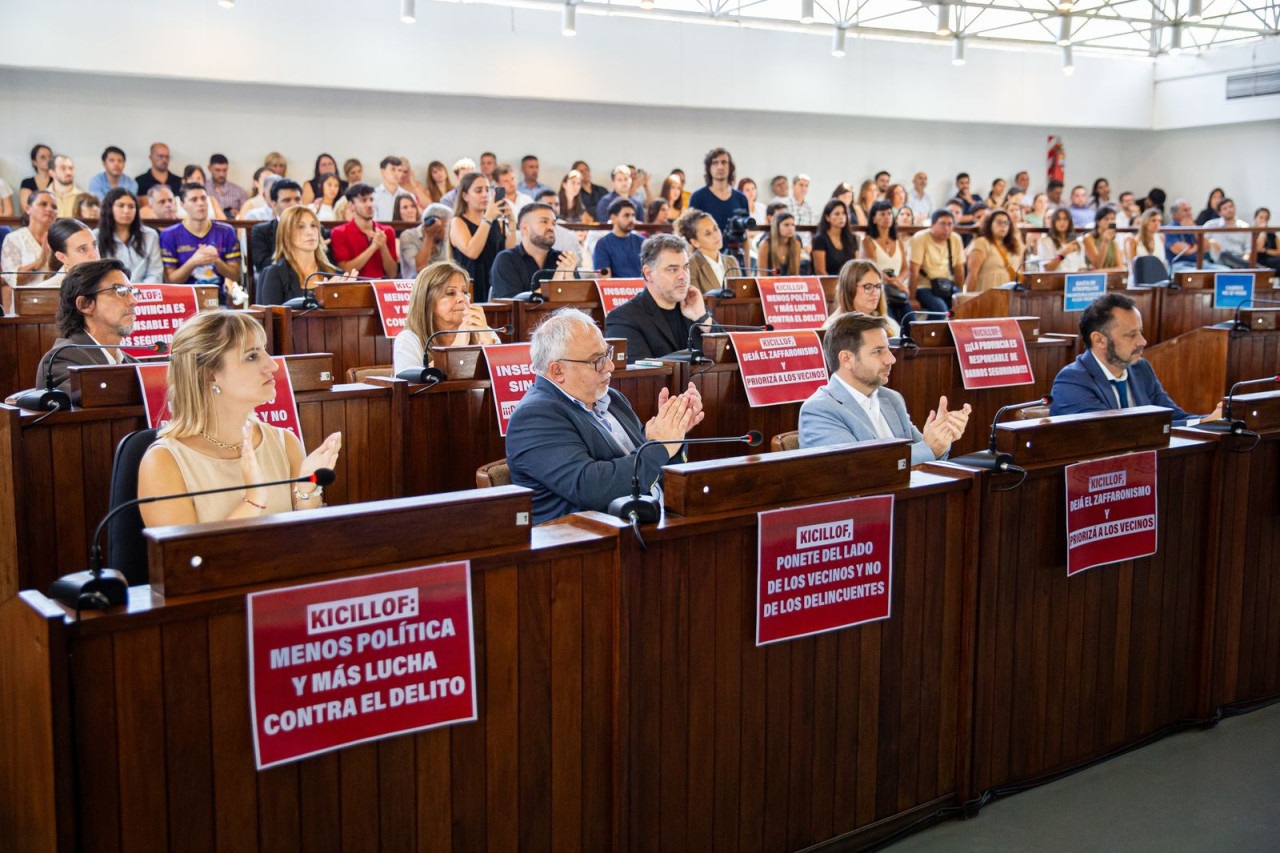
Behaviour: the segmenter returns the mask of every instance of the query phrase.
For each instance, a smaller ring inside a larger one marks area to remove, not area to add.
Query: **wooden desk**
[[[896,469],[910,455],[905,442],[880,442],[874,447],[793,451],[667,467],[667,489],[685,476],[714,476],[708,466],[746,469],[762,458],[778,470],[764,477],[772,493],[753,502],[744,483],[732,489],[737,509],[673,516],[643,532],[649,550],[643,554],[628,530],[620,529],[622,618],[618,689],[621,706],[619,776],[627,786],[618,849],[707,850],[796,850],[834,839],[855,850],[927,813],[965,798],[971,669],[965,654],[972,626],[965,614],[974,586],[973,552],[960,545],[973,525],[969,476],[956,471],[935,475]],[[789,488],[794,502],[813,503],[866,493],[895,495],[891,617],[887,620],[761,647],[755,645],[757,509]],[[831,472],[859,471],[866,479],[838,475],[838,491],[814,487],[819,468],[829,484]],[[710,493],[727,494],[719,481]],[[886,485],[885,473],[901,484]]]
[[[1025,270],[1019,273],[1018,280],[1031,291],[1056,291],[1060,293],[1065,290],[1065,279],[1067,275],[1074,275],[1083,273],[1070,273],[1055,271],[1033,272]],[[1128,271],[1124,269],[1109,269],[1088,272],[1098,272],[1107,274],[1106,289],[1111,290],[1117,290],[1126,288],[1128,276]]]
[[[972,295],[958,295],[955,301],[955,319],[978,319],[986,317],[1000,317],[1037,316],[1041,318],[1041,333],[1078,334],[1079,328],[1080,312],[1065,312],[1064,307],[1064,291],[1060,288],[1056,290],[1042,290],[1022,291],[995,289]],[[1158,328],[1154,319],[1155,295],[1151,289],[1124,290],[1134,300],[1138,309],[1143,315],[1146,327],[1153,330]]]
[[[91,615],[74,625],[65,610],[33,590],[0,605],[0,817],[11,849],[24,851],[194,849],[253,851],[340,849],[393,850],[615,850],[613,653],[617,629],[609,614],[617,597],[616,536],[571,521],[532,532],[523,543],[486,546],[475,530],[489,518],[482,505],[461,524],[450,499],[420,498],[293,514],[280,529],[278,517],[231,524],[238,531],[264,525],[259,548],[244,551],[240,572],[257,567],[269,576],[283,537],[295,567],[322,567],[348,575],[471,557],[478,720],[346,749],[256,773],[249,712],[245,593],[273,585],[272,581],[191,595],[153,596],[149,587],[134,587],[128,611]],[[527,490],[510,489],[479,496],[510,518],[530,508]],[[351,547],[376,528],[380,547]],[[334,574],[296,577],[296,582],[333,578]],[[448,525],[449,536],[423,535]],[[398,524],[378,523],[393,512]],[[404,531],[393,547],[391,529]]]
[[[898,360],[891,370],[888,386],[903,394],[912,422],[919,430],[926,423],[929,411],[937,408],[939,397],[945,395],[950,408],[961,408],[967,401],[973,408],[965,433],[952,447],[950,456],[954,456],[987,448],[991,421],[1001,406],[1030,401],[1049,393],[1057,373],[1078,355],[1078,336],[1045,334],[1037,337],[1026,337],[1026,347],[1034,379],[1033,384],[1001,388],[965,390],[954,346],[921,346],[917,349],[893,348],[893,353]],[[917,334],[923,325],[912,324]]]
[[[373,288],[368,282],[342,285],[323,285],[315,288],[316,299],[324,307],[308,310],[295,310],[279,306],[267,306],[275,331],[276,348],[271,351],[277,355],[325,352],[332,354],[335,374],[344,378],[350,368],[392,364],[394,340],[385,335],[375,302]],[[496,328],[509,323],[509,309],[502,305],[481,303],[492,326]]]
[[[1255,446],[1253,438],[1225,436],[1193,428],[1179,430],[1177,434],[1218,443],[1221,519],[1210,603],[1213,623],[1211,705],[1215,709],[1254,703],[1280,696],[1280,561],[1280,493],[1277,489],[1277,473],[1280,469],[1280,391],[1237,395],[1233,400],[1232,414],[1261,436]]]
[[[0,468],[0,491],[13,495],[14,511],[0,516],[0,563],[12,574],[0,577],[0,599],[11,597],[19,589],[44,589],[59,575],[86,568],[91,532],[108,509],[111,468],[116,446],[126,434],[146,427],[140,391],[133,366],[72,367],[72,381],[82,395],[82,407],[47,416],[0,404]],[[337,481],[326,489],[326,502],[337,504],[388,498],[400,495],[402,398],[391,387],[334,384],[329,355],[289,356],[287,360],[308,452],[335,430],[343,431],[343,451],[336,467]]]
[[[1253,275],[1254,280],[1254,293],[1264,297],[1272,289],[1271,280],[1277,273],[1269,268],[1255,268],[1238,270],[1200,270],[1176,272],[1173,276],[1173,282],[1183,289],[1206,289],[1210,291],[1214,290],[1215,276],[1220,272],[1247,274]]]
[[[1017,482],[1014,474],[982,475],[980,506],[981,529],[976,612],[977,627],[972,789],[976,792],[1024,782],[1088,762],[1132,744],[1178,721],[1207,718],[1207,626],[1204,607],[1216,532],[1215,445],[1168,437],[1169,411],[1147,407],[1104,416],[1069,416],[1001,425],[998,444],[1029,472],[1020,488],[999,492]],[[1158,552],[1149,557],[1096,568],[1066,577],[1064,465],[1077,460],[1150,447],[1158,450]]]
[[[36,387],[37,371],[41,360],[59,336],[56,320],[58,288],[15,288],[20,314],[0,317],[0,400],[20,390]],[[196,287],[200,311],[217,307],[216,288]],[[250,312],[262,323],[268,335],[268,344],[273,345],[271,324],[266,321],[266,311],[259,310]],[[45,387],[42,380],[38,387]]]
[[[1144,353],[1169,395],[1187,412],[1209,413],[1235,382],[1280,374],[1280,329],[1232,330],[1228,324],[1198,328],[1147,348]],[[1242,319],[1247,322],[1255,314],[1267,317],[1257,310]],[[1277,312],[1267,312],[1273,319]]]

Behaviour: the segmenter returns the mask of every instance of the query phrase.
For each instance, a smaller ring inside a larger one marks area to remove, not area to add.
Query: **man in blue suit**
[[[946,457],[952,443],[963,434],[971,409],[966,403],[962,410],[948,411],[946,397],[940,398],[937,410],[930,412],[922,432],[911,423],[902,395],[886,387],[891,367],[896,361],[890,349],[885,318],[853,312],[840,316],[831,326],[823,340],[824,355],[831,377],[827,385],[819,389],[802,405],[799,418],[800,443],[803,448],[895,438],[912,440],[912,466]]]
[[[1149,363],[1141,358],[1147,341],[1142,334],[1142,318],[1133,299],[1123,293],[1109,292],[1095,300],[1081,315],[1080,333],[1087,350],[1060,371],[1052,387],[1051,415],[1084,413],[1150,405],[1172,409],[1174,425],[1184,425],[1189,418],[1198,417],[1185,412],[1166,393]],[[1206,419],[1221,418],[1223,404],[1219,402],[1218,406]]]
[[[658,414],[643,425],[624,396],[609,386],[613,367],[613,351],[590,316],[574,308],[556,311],[534,331],[531,340],[531,360],[536,379],[512,414],[506,438],[507,457],[512,484],[533,489],[533,522],[537,524],[582,510],[606,510],[613,499],[629,494],[639,446],[647,440],[664,440],[639,452],[639,477],[644,491],[660,483],[662,466],[683,451],[683,437],[704,418],[701,396],[692,383],[684,394],[672,397],[665,387],[658,396]]]

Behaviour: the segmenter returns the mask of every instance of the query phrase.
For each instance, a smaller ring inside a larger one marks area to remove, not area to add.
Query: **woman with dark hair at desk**
[[[457,264],[450,261],[441,261],[429,265],[418,274],[411,293],[405,327],[396,335],[393,349],[394,369],[397,374],[406,370],[419,369],[431,365],[431,354],[426,351],[426,341],[437,332],[454,330],[455,334],[444,334],[432,341],[432,346],[449,346],[499,343],[497,336],[489,332],[471,332],[467,330],[488,328],[488,324],[482,308],[470,300],[467,272]]]
[[[811,255],[814,273],[818,275],[837,275],[846,262],[855,258],[858,251],[858,239],[851,226],[849,219],[849,208],[841,199],[833,197],[826,202],[811,247]]]
[[[138,497],[146,497],[244,485],[243,490],[143,504],[140,509],[147,527],[247,518],[322,506],[322,488],[308,483],[265,488],[257,484],[313,474],[317,469],[335,467],[341,448],[341,432],[332,433],[306,458],[300,441],[291,432],[260,422],[253,410],[275,398],[278,365],[265,350],[265,332],[256,320],[239,312],[219,310],[196,314],[177,331],[171,344],[167,399],[171,418],[144,457],[139,468]]]
[[[97,233],[98,252],[101,258],[119,258],[127,266],[129,281],[134,284],[158,284],[164,281],[163,269],[158,232],[142,224],[136,196],[127,189],[118,187],[109,191],[104,198]]]
[[[280,305],[291,299],[304,296],[306,291],[320,284],[319,277],[308,282],[308,278],[318,272],[341,276],[340,272],[329,260],[324,251],[321,226],[316,214],[309,206],[299,205],[286,210],[281,215],[277,231],[272,263],[264,269],[257,289],[257,303],[265,305]]]

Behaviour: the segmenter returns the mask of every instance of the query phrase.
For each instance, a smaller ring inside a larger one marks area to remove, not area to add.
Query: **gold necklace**
[[[242,452],[243,442],[232,444],[225,443],[203,432],[199,435],[207,441],[220,448],[226,450],[233,451],[238,453]]]

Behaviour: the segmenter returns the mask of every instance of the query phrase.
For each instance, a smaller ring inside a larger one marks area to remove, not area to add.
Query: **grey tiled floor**
[[[1186,731],[1056,782],[990,803],[973,820],[944,822],[891,846],[892,853],[993,853],[997,851],[1123,851],[1127,853],[1273,853],[1280,850],[1280,704],[1225,720],[1212,729]]]

